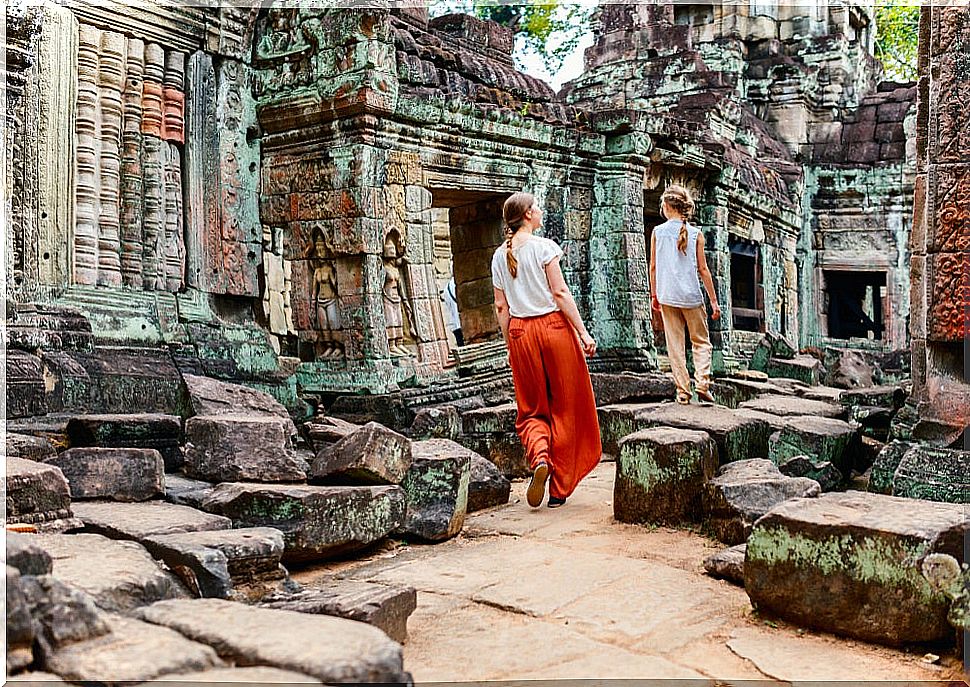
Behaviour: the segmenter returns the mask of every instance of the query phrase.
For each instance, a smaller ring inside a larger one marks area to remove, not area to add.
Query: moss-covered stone
[[[471,452],[454,442],[444,438],[413,442],[413,460],[401,484],[406,496],[407,514],[399,533],[428,541],[442,541],[457,535],[462,528],[467,510],[469,484],[471,473]]]
[[[613,502],[614,517],[621,522],[674,524],[699,519],[703,485],[716,473],[718,463],[715,443],[706,432],[665,427],[652,427],[627,436],[620,443]]]
[[[835,466],[843,476],[847,476],[852,466],[848,449],[856,434],[856,430],[846,422],[831,418],[800,416],[791,418],[785,428],[771,436],[769,448],[769,457],[777,466],[794,456],[808,456],[815,465],[828,462]]]
[[[770,433],[767,423],[758,419],[744,416],[727,408],[717,406],[683,405],[668,403],[639,413],[636,420],[644,426],[665,426],[706,431],[716,442],[720,464],[743,459],[763,457],[768,456],[768,438]]]
[[[907,451],[902,457],[895,471],[892,482],[892,493],[897,496],[953,503],[970,504],[970,452],[953,449],[924,446],[915,446]]]

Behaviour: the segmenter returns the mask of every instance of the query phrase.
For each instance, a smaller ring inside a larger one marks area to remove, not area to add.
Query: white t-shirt
[[[503,243],[494,253],[491,265],[493,285],[504,292],[509,305],[510,314],[514,317],[532,317],[544,315],[558,310],[546,277],[545,268],[552,260],[563,255],[562,249],[552,240],[537,236],[533,236],[512,251],[518,262],[517,275],[514,279],[509,272],[506,258],[507,244]]]
[[[681,220],[669,220],[655,228],[653,233],[656,252],[656,279],[657,299],[661,304],[683,308],[695,308],[704,304],[699,278],[696,251],[699,229],[693,225],[687,223],[688,237],[686,254],[680,252],[676,246],[683,223]]]

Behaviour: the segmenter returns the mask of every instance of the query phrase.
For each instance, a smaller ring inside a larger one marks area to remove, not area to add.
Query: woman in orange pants
[[[594,397],[585,357],[595,354],[596,342],[586,329],[561,272],[560,262],[563,252],[554,241],[534,235],[533,231],[541,225],[542,214],[530,193],[515,193],[505,202],[503,212],[508,239],[495,253],[491,265],[497,316],[508,347],[518,410],[516,430],[523,443],[533,474],[527,493],[527,502],[534,508],[541,504],[549,477],[549,508],[561,506],[598,462],[602,453],[599,427]]]

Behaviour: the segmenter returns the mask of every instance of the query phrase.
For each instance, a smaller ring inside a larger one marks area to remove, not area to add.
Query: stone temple
[[[461,13],[431,18],[424,7],[325,7],[323,3],[183,4],[70,1],[8,6],[6,16],[6,406],[8,455],[56,461],[82,446],[160,451],[167,471],[240,489],[206,497],[210,512],[228,516],[251,483],[319,481],[335,473],[310,453],[396,446],[394,437],[452,439],[492,460],[508,476],[521,476],[508,365],[493,305],[489,261],[503,236],[500,205],[512,191],[533,192],[545,211],[544,233],[564,247],[563,271],[600,350],[590,364],[601,404],[663,399],[664,334],[650,307],[647,248],[664,186],[676,182],[693,190],[724,317],[712,324],[716,373],[726,377],[750,368],[790,384],[872,388],[899,385],[886,413],[874,392],[846,411],[857,435],[887,446],[889,492],[905,448],[929,446],[896,494],[963,502],[970,498],[966,454],[955,450],[967,426],[970,391],[963,365],[970,283],[970,133],[964,104],[970,101],[970,14],[960,6],[922,10],[919,83],[889,83],[873,55],[876,35],[873,4],[822,0],[813,3],[601,4],[582,73],[559,92],[514,67],[512,30]],[[19,519],[69,530],[77,521],[66,503]],[[733,409],[758,393],[751,374],[717,398]],[[383,474],[376,483],[402,483],[387,465],[341,469],[340,475]],[[450,323],[440,294],[453,277],[461,322]],[[394,495],[368,492],[383,511],[403,508]],[[245,446],[276,441],[264,454],[238,459]]]

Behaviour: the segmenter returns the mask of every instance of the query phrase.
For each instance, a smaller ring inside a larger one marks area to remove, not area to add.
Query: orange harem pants
[[[530,318],[512,318],[509,325],[509,351],[518,410],[516,430],[525,448],[527,458],[532,469],[541,462],[547,462],[551,471],[549,495],[564,499],[572,494],[578,484],[598,463],[602,453],[600,431],[594,397],[586,360],[571,324],[561,312],[555,311],[546,315]]]

